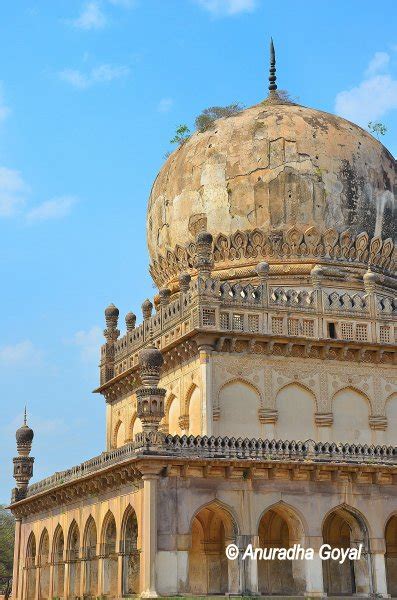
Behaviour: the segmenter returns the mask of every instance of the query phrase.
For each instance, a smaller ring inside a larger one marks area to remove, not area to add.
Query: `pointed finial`
[[[24,424],[26,427],[27,423],[27,409],[25,404],[24,415]]]
[[[276,61],[275,50],[273,40],[271,37],[270,44],[270,57],[269,80],[269,84],[268,88],[270,93],[275,92],[277,89],[276,78],[277,80],[276,73]]]

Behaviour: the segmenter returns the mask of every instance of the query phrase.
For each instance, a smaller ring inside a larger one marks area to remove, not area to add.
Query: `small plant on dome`
[[[182,146],[187,140],[190,136],[190,131],[189,127],[185,124],[180,124],[177,128],[175,132],[175,135],[170,141],[171,144],[177,144],[178,146]]]
[[[199,132],[203,132],[211,128],[216,120],[222,118],[227,118],[235,115],[240,113],[245,107],[240,103],[233,103],[223,107],[219,106],[215,106],[204,109],[195,119],[195,124],[196,128]]]
[[[380,137],[380,136],[384,136],[387,132],[387,128],[383,123],[379,122],[374,122],[370,121],[368,124],[368,128],[371,133],[376,136],[379,141]]]

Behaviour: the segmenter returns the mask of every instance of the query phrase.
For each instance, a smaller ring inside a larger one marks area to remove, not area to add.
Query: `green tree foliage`
[[[385,135],[387,131],[387,128],[383,123],[379,122],[374,122],[370,121],[368,124],[368,128],[371,133],[375,135],[379,141],[381,135]]]
[[[4,505],[0,505],[0,576],[3,577],[12,575],[14,541],[15,524],[14,519],[10,511],[6,510]]]
[[[196,128],[199,132],[203,132],[211,128],[216,120],[222,118],[230,117],[239,113],[243,110],[244,106],[239,103],[234,103],[224,107],[218,106],[210,107],[203,110],[201,114],[197,116],[195,120],[195,124]]]
[[[175,135],[170,141],[171,144],[176,144],[179,146],[183,145],[189,137],[190,135],[190,130],[186,124],[182,124],[178,126],[176,130]]]

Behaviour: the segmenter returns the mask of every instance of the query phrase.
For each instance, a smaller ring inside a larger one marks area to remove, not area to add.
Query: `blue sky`
[[[146,204],[150,188],[178,123],[191,125],[204,107],[240,102],[249,107],[266,96],[269,35],[273,35],[276,44],[279,87],[286,89],[303,104],[340,114],[365,126],[370,121],[382,120],[389,128],[383,142],[397,156],[397,46],[395,1],[341,0],[272,1],[258,0],[33,0],[26,2],[4,2],[0,10],[0,252],[1,296],[0,374],[2,382],[0,432],[0,502],[7,502],[12,484],[12,458],[15,454],[14,431],[22,421],[23,407],[28,404],[29,420],[34,429],[35,480],[99,454],[104,448],[104,399],[90,392],[97,386],[97,367],[104,308],[112,300],[123,314],[132,309],[140,320],[142,300],[155,293],[147,269],[145,234]]]

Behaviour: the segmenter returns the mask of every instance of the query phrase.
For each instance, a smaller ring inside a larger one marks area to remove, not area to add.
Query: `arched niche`
[[[188,404],[189,406],[189,431],[190,435],[196,436],[201,435],[202,429],[202,425],[201,418],[202,420],[201,398],[200,389],[195,385],[191,390]]]
[[[132,440],[135,440],[135,437],[137,434],[142,432],[142,424],[140,418],[139,418],[135,415],[132,422]]]
[[[372,577],[372,571],[369,561],[369,536],[367,526],[362,516],[351,508],[343,505],[332,510],[326,517],[323,524],[323,542],[334,548],[358,548],[362,543],[362,558],[358,560],[346,560],[342,563],[331,559],[322,561],[323,568],[324,590],[328,596],[360,595],[362,596],[370,594],[372,587],[371,581]]]
[[[57,598],[64,597],[64,572],[65,574],[64,537],[62,528],[59,524],[55,530],[53,542],[53,561],[54,565],[53,586],[53,596]]]
[[[49,562],[49,537],[47,529],[45,528],[42,533],[39,546],[39,555],[38,560],[40,572],[39,579],[39,598],[42,600],[47,600],[49,597],[49,569],[50,571]]]
[[[123,595],[127,596],[139,594],[140,560],[140,554],[138,548],[138,525],[136,513],[132,507],[129,505],[125,511],[122,523],[121,538],[121,552],[123,556],[123,564],[122,583]]]
[[[397,392],[387,399],[385,410],[386,415],[387,419],[387,429],[386,434],[387,444],[390,445],[397,446]]]
[[[275,402],[278,415],[276,426],[276,435],[277,439],[286,440],[305,441],[309,439],[318,440],[317,430],[314,419],[316,408],[316,400],[314,394],[306,388],[295,383],[291,383],[280,390],[277,394]]]
[[[191,543],[189,551],[189,564],[188,568],[189,578],[189,592],[195,595],[199,594],[210,595],[237,593],[239,585],[238,561],[227,560],[225,553],[225,549],[228,544],[235,543],[237,536],[237,526],[230,512],[222,505],[216,502],[212,502],[199,510],[194,517],[191,524]]]
[[[29,536],[26,551],[25,568],[26,566],[26,596],[27,600],[35,600],[36,580],[36,556],[37,550],[35,534],[32,531]]]
[[[333,420],[332,431],[332,441],[336,442],[360,444],[371,444],[371,432],[369,426],[369,412],[370,408],[369,403],[365,395],[357,390],[349,387],[339,391],[334,395],[332,403]]]
[[[96,597],[98,593],[98,569],[97,546],[97,528],[94,520],[91,515],[86,522],[83,541],[83,552],[85,568],[84,587],[84,596]]]
[[[114,432],[114,436],[113,447],[118,448],[124,445],[126,436],[125,426],[123,421],[119,420],[116,425]]]
[[[284,548],[288,550],[296,544],[304,545],[304,530],[302,522],[293,509],[281,502],[266,510],[260,519],[258,533],[260,542],[259,546],[269,552],[271,548]],[[258,561],[258,576],[259,594],[266,595],[294,596],[304,594],[306,586],[304,567],[304,560],[281,560],[275,557],[274,559]]]
[[[258,411],[260,407],[260,396],[258,391],[250,384],[242,380],[235,380],[228,383],[221,388],[219,395],[219,408],[220,412],[218,424],[218,435],[223,436],[249,438],[257,438],[261,437],[261,429]]]
[[[112,513],[109,511],[105,517],[102,530],[103,564],[103,594],[106,596],[113,597],[117,596],[117,550],[116,545],[117,533],[115,519]]]
[[[167,418],[168,422],[168,430],[171,435],[181,434],[181,431],[179,426],[180,408],[180,404],[179,399],[175,396],[171,396],[168,402]]]
[[[80,550],[80,534],[79,527],[74,519],[69,529],[67,553],[69,564],[69,597],[75,598],[80,596],[80,579],[81,573]]]
[[[393,515],[389,520],[386,526],[385,532],[386,552],[385,556],[387,584],[388,593],[393,597],[397,597],[397,515]]]

